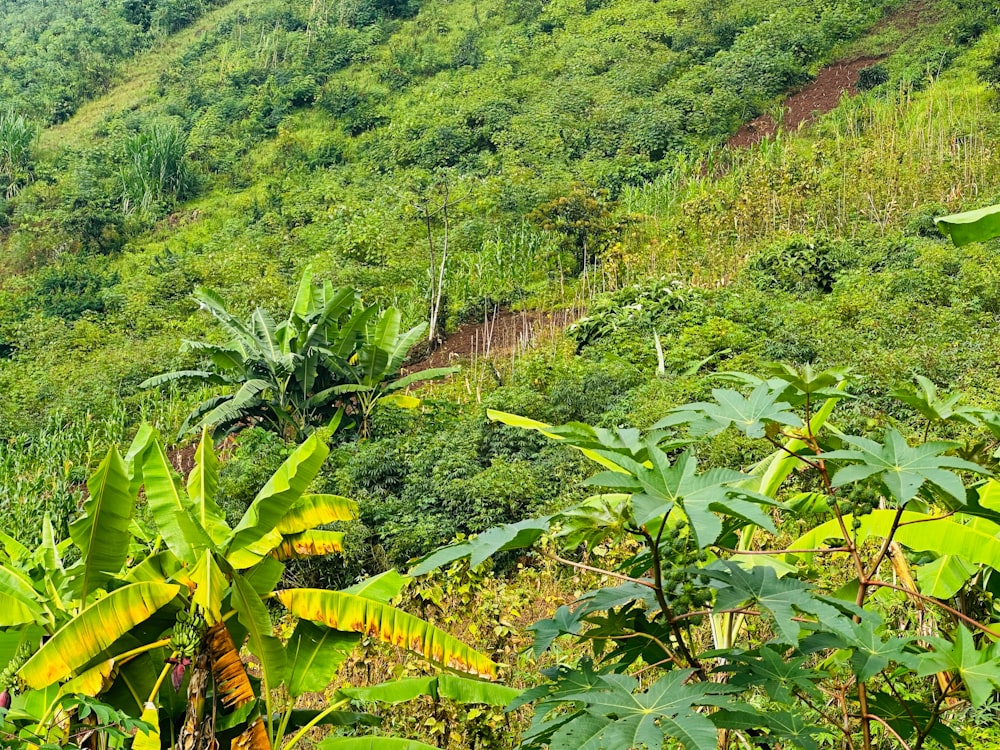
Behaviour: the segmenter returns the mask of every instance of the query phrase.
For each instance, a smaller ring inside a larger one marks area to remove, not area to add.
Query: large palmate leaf
[[[1000,236],[1000,204],[975,210],[935,218],[935,224],[942,233],[950,237],[955,246],[961,246],[974,242],[985,241]]]
[[[365,634],[418,653],[428,659],[453,669],[492,678],[496,677],[498,667],[492,660],[427,622],[393,607],[352,594],[316,589],[285,589],[276,593],[277,598],[290,612],[298,617],[321,623],[335,629]]]
[[[960,503],[965,501],[965,488],[961,479],[952,469],[984,474],[986,470],[977,464],[944,454],[956,446],[952,442],[930,441],[914,447],[909,446],[904,437],[894,429],[886,429],[884,444],[857,436],[843,436],[844,441],[854,446],[854,450],[838,450],[825,453],[819,456],[825,460],[852,462],[852,464],[837,471],[833,478],[834,487],[849,484],[874,476],[881,482],[900,506],[914,498],[925,483],[931,484]]]
[[[275,531],[283,535],[293,534],[312,529],[330,523],[353,520],[357,517],[357,503],[353,500],[341,496],[326,494],[306,494],[301,496],[281,518],[275,527]]]
[[[869,618],[857,623],[851,623],[852,635],[848,640],[853,649],[851,656],[851,664],[859,681],[866,681],[883,670],[891,663],[900,664],[910,668],[917,667],[918,657],[909,647],[915,639],[907,637],[891,637],[884,641],[879,632],[880,627],[875,618]]]
[[[981,649],[977,650],[972,634],[964,625],[959,625],[954,640],[950,642],[942,638],[928,638],[935,650],[922,653],[917,664],[917,674],[923,676],[945,671],[957,672],[968,691],[970,701],[975,706],[982,706],[1000,687],[1000,648],[995,644],[988,644]]]
[[[829,674],[810,667],[808,662],[815,661],[809,656],[788,657],[780,650],[765,644],[757,650],[738,652],[734,650],[727,654],[725,662],[716,671],[732,673],[728,684],[744,690],[755,688],[761,689],[772,699],[783,704],[792,703],[795,694],[800,693],[814,700],[822,700],[822,694],[817,685]]]
[[[329,448],[315,433],[295,450],[259,492],[234,530],[226,547],[229,561],[237,568],[250,567],[281,542],[281,534],[274,529],[292,507],[315,477],[329,453]]]
[[[698,436],[718,433],[731,425],[751,438],[764,438],[769,423],[800,428],[803,422],[790,410],[790,404],[782,400],[781,390],[773,388],[766,382],[762,382],[746,397],[736,391],[727,389],[713,389],[714,402],[701,402],[688,404],[672,410],[670,415],[653,427],[665,427],[687,423],[692,434]]]
[[[815,617],[816,627],[848,634],[848,625],[851,621],[829,600],[814,594],[809,584],[790,577],[778,578],[774,570],[766,566],[755,567],[748,570],[735,563],[720,560],[703,569],[705,574],[713,580],[716,593],[715,608],[719,610],[740,608],[746,605],[752,605],[767,615],[775,631],[775,641],[784,644],[795,645],[799,639],[804,625],[798,621],[803,615]]]
[[[68,677],[137,625],[147,619],[157,610],[172,600],[180,590],[180,586],[164,583],[143,582],[128,585],[113,591],[85,609],[59,630],[21,668],[18,673],[30,687],[40,689]]]
[[[939,395],[935,384],[926,377],[920,375],[916,376],[917,386],[906,385],[899,386],[889,394],[912,407],[928,420],[937,421],[956,421],[977,425],[983,412],[979,408],[959,405],[963,394],[956,393],[949,396]]]
[[[707,716],[694,710],[696,705],[724,705],[729,701],[723,694],[729,689],[723,685],[702,682],[684,683],[692,675],[692,670],[677,670],[668,673],[643,692],[637,692],[638,680],[624,675],[604,675],[598,685],[580,693],[561,696],[563,701],[582,703],[585,711],[553,733],[550,745],[551,750],[599,750],[603,748],[661,748],[668,737],[675,739],[690,750],[715,750],[717,742],[717,730]]]
[[[939,714],[935,714],[931,705],[924,699],[913,700],[903,697],[897,692],[871,692],[868,697],[869,711],[886,721],[898,735],[906,740],[910,740],[920,732],[927,732],[927,738],[935,741],[940,747],[949,749],[968,746],[961,736],[942,722]]]
[[[81,600],[86,601],[88,594],[105,583],[112,576],[117,575],[125,564],[131,535],[129,531],[134,505],[126,465],[116,449],[112,448],[87,483],[89,495],[83,506],[83,513],[70,526],[70,536],[81,552],[81,564],[72,570]]]
[[[644,526],[670,512],[673,507],[680,507],[687,517],[698,546],[704,547],[716,541],[723,529],[723,523],[715,513],[736,517],[774,531],[772,518],[760,508],[760,504],[776,505],[776,501],[740,486],[750,478],[739,472],[722,469],[714,469],[702,474],[697,474],[697,460],[691,452],[684,452],[672,465],[661,450],[650,450],[648,467],[623,457],[620,465],[630,473],[605,472],[589,479],[587,483],[633,491],[632,502],[635,524]]]

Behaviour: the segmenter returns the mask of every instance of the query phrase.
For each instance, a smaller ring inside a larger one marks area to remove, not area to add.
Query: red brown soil
[[[539,336],[560,331],[580,317],[583,313],[575,308],[547,313],[535,310],[523,311],[497,310],[481,322],[463,324],[445,338],[443,343],[428,356],[405,368],[404,372],[409,373],[453,365],[460,361],[489,356],[509,355],[513,352],[519,353],[528,349]]]
[[[836,107],[843,95],[855,96],[859,72],[881,60],[883,56],[877,56],[837,62],[822,69],[814,81],[785,99],[782,129],[792,131]],[[755,144],[777,132],[779,126],[770,115],[764,114],[745,124],[726,143],[731,147],[741,147]]]
[[[729,147],[741,147],[753,145],[775,134],[778,130],[793,131],[836,107],[843,95],[852,96],[856,94],[859,72],[888,56],[883,54],[839,61],[821,69],[815,80],[793,93],[785,100],[783,122],[779,125],[770,115],[764,114],[745,124],[726,142]],[[876,25],[872,32],[881,31],[889,27],[896,28],[902,42],[915,34],[920,27],[935,22],[937,11],[925,0],[916,0],[906,4]]]

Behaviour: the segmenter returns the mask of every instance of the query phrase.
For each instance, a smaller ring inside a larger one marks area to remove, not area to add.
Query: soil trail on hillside
[[[568,309],[551,312],[543,312],[535,310],[519,311],[496,309],[478,323],[464,323],[447,336],[444,342],[428,356],[403,368],[404,372],[411,373],[433,368],[450,366],[462,361],[480,357],[519,354],[529,349],[539,336],[558,333],[583,315],[580,309]]]
[[[790,96],[783,102],[784,114],[781,129],[793,132],[802,125],[835,108],[843,95],[854,96],[857,92],[857,84],[860,71],[880,61],[885,56],[875,56],[834,63],[822,69],[815,80]],[[743,125],[740,130],[727,141],[727,146],[735,148],[753,145],[777,132],[779,125],[770,115],[764,114]]]
[[[843,95],[853,96],[858,93],[857,85],[860,71],[888,57],[887,53],[879,55],[865,56],[836,62],[822,69],[813,81],[787,97],[783,102],[784,116],[780,125],[767,113],[745,124],[726,142],[729,147],[737,148],[753,145],[775,134],[778,130],[793,131],[836,107]],[[904,41],[917,32],[921,26],[934,21],[937,11],[924,0],[918,0],[907,4],[877,24],[873,31],[894,27],[900,33],[900,41]]]

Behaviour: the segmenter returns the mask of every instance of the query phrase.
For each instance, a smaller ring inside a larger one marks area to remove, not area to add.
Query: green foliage
[[[162,207],[168,207],[193,195],[195,180],[186,156],[186,138],[176,127],[168,125],[154,125],[147,130],[130,137],[123,145],[123,166],[120,173],[122,187],[121,208],[123,213],[158,214]]]
[[[154,387],[177,379],[196,378],[212,385],[238,385],[236,392],[208,398],[192,413],[181,428],[181,433],[212,425],[219,436],[258,420],[280,434],[301,437],[332,420],[338,425],[346,405],[353,402],[363,436],[367,431],[377,403],[392,397],[403,406],[416,406],[420,400],[400,394],[391,396],[410,384],[451,374],[455,368],[425,370],[394,379],[406,356],[427,325],[400,332],[400,311],[391,308],[376,316],[376,306],[362,307],[357,291],[346,287],[335,290],[328,281],[318,288],[313,285],[311,272],[307,270],[302,276],[289,318],[278,325],[267,311],[258,306],[245,323],[228,312],[221,298],[209,289],[199,289],[194,296],[222,324],[232,339],[223,345],[185,340],[181,349],[209,357],[209,369],[176,371],[145,380],[140,387]]]
[[[60,744],[72,740],[71,710],[80,721],[96,713],[109,742],[119,737],[114,726],[143,730],[147,747],[166,747],[174,745],[173,737],[228,735],[238,742],[263,736],[270,745],[295,732],[285,746],[293,747],[310,728],[328,720],[348,726],[370,718],[345,711],[354,696],[343,693],[325,710],[304,715],[293,710],[300,695],[325,688],[364,632],[400,645],[448,667],[480,676],[495,676],[497,665],[444,632],[388,604],[406,582],[394,572],[340,592],[287,588],[274,592],[287,559],[337,552],[340,538],[315,527],[354,517],[355,505],[341,496],[304,494],[329,451],[315,435],[297,448],[269,479],[234,526],[228,524],[217,501],[218,469],[207,430],[198,447],[193,468],[183,489],[155,432],[144,426],[124,459],[112,448],[88,483],[89,495],[67,541],[58,544],[48,524],[40,547],[33,551],[4,536],[0,583],[5,603],[0,642],[16,656],[25,641],[46,634],[45,642],[4,674],[7,708],[0,721],[5,736],[22,731]],[[513,692],[486,683],[481,688],[459,679],[444,691],[435,682],[418,687],[413,694],[448,692],[460,701],[497,704],[509,701]],[[286,644],[276,637],[264,600],[277,597],[292,613],[304,617]],[[257,660],[261,681],[251,682],[238,650],[245,641]],[[142,490],[156,527],[147,529],[134,515],[138,491]],[[127,721],[123,713],[142,713],[145,725]],[[66,553],[72,543],[78,559],[70,565]],[[277,699],[272,691],[286,685],[287,696]],[[176,700],[186,679],[187,701]],[[174,687],[164,684],[169,673]]]
[[[419,575],[467,556],[474,566],[500,551],[529,548],[540,541],[570,566],[601,572],[616,585],[590,591],[534,626],[536,655],[546,652],[562,637],[590,647],[593,655],[545,672],[550,682],[526,692],[514,705],[535,702],[535,718],[523,738],[527,747],[596,747],[604,744],[657,746],[672,738],[685,748],[731,747],[756,736],[816,749],[831,732],[853,746],[875,747],[886,725],[910,747],[954,746],[958,736],[948,718],[948,696],[983,706],[1000,686],[991,640],[998,612],[966,608],[959,597],[946,604],[914,586],[905,551],[930,554],[943,562],[955,555],[965,566],[991,576],[1000,562],[982,541],[997,530],[993,483],[975,480],[990,469],[957,456],[958,442],[908,438],[888,429],[882,441],[823,428],[837,404],[852,403],[845,390],[853,381],[842,371],[782,366],[772,368],[768,380],[731,372],[726,378],[743,389],[714,389],[711,400],[678,406],[650,430],[602,430],[579,424],[556,427],[508,414],[491,413],[492,419],[538,431],[575,448],[605,469],[586,482],[608,491],[554,515],[508,524],[429,555],[412,570]],[[699,469],[695,457],[705,443],[732,429],[769,445],[775,452],[749,470]],[[825,502],[828,520],[789,544],[784,529],[797,521],[794,484],[802,483]],[[958,399],[939,397],[926,380],[921,391],[900,391],[937,429],[945,429]],[[925,641],[913,637],[909,621],[925,617],[928,606],[962,619],[956,630],[944,625]],[[981,429],[994,423],[995,413],[966,408],[962,420]],[[887,510],[873,510],[866,496],[884,495]],[[616,546],[629,551],[620,558],[607,554]],[[966,577],[957,587],[975,597]],[[582,546],[588,563],[574,561]]]

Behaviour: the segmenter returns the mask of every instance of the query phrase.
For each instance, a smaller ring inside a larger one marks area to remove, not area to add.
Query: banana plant
[[[323,712],[296,709],[298,697],[328,686],[362,634],[407,649],[446,669],[469,674],[479,690],[466,692],[504,705],[511,692],[487,681],[497,677],[497,665],[459,640],[390,604],[407,580],[393,571],[343,591],[278,587],[287,560],[341,551],[342,534],[319,527],[355,517],[356,504],[343,496],[307,493],[329,451],[317,432],[300,445],[258,493],[236,526],[229,526],[218,503],[218,464],[207,428],[203,431],[192,472],[184,483],[175,472],[157,432],[144,425],[124,458],[112,448],[88,484],[90,493],[66,543],[56,544],[50,530],[40,550],[31,552],[9,537],[0,538],[5,554],[0,575],[0,650],[9,666],[0,676],[10,708],[6,721],[56,743],[64,738],[65,703],[75,695],[95,697],[148,723],[133,745],[141,750],[164,747],[209,748],[224,739],[246,748],[294,747],[310,728],[325,723],[345,725],[375,721],[374,717],[347,710],[353,698],[345,691]],[[287,643],[276,637],[266,605],[270,600],[300,619]],[[156,532],[145,531],[135,516],[141,490]],[[244,644],[259,664],[259,682],[249,678],[240,655]],[[78,549],[79,561],[65,567],[63,553],[69,544]]]
[[[358,292],[350,287],[334,288],[329,281],[316,285],[308,267],[301,277],[294,302],[287,318],[278,323],[265,309],[257,307],[245,322],[230,313],[221,297],[207,288],[198,288],[193,295],[203,309],[207,309],[231,337],[225,344],[183,340],[180,351],[202,356],[206,363],[203,369],[176,370],[147,379],[140,387],[149,388],[184,379],[200,381],[210,386],[226,386],[227,392],[206,399],[186,418],[180,434],[212,426],[216,439],[253,421],[299,441],[317,427],[331,423],[345,406],[360,415],[362,428],[366,432],[376,401],[413,383],[450,374],[454,368],[437,368],[392,381],[423,329],[419,327],[400,334],[400,311],[390,308],[379,314],[377,306],[362,306]],[[412,407],[420,403],[414,397],[397,397],[399,405]]]
[[[329,389],[330,395],[351,394],[355,400],[362,436],[368,436],[372,415],[378,403],[388,401],[405,408],[414,408],[420,404],[419,398],[401,393],[409,386],[422,381],[444,377],[458,371],[457,367],[434,368],[418,371],[402,377],[396,377],[409,351],[427,330],[428,324],[422,323],[404,332],[401,328],[401,313],[396,308],[390,308],[368,321],[359,338],[357,350],[348,361],[348,376],[351,382]]]

